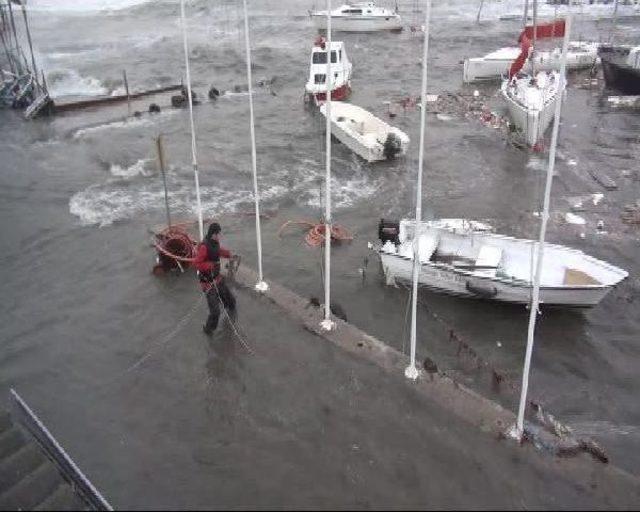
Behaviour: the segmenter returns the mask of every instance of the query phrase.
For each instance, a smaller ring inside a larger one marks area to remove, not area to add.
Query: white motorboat
[[[505,47],[481,57],[464,59],[463,82],[468,83],[477,81],[494,80],[506,75],[513,61],[516,60],[521,51],[520,47]],[[598,61],[598,43],[580,42],[569,42],[566,66],[568,70],[587,69],[593,67]],[[559,69],[562,51],[560,47],[547,51],[538,51],[533,58],[536,69],[546,71]]]
[[[487,224],[465,219],[441,219],[419,223],[417,240],[420,263],[419,284],[444,293],[471,298],[480,298],[513,303],[530,304],[538,242],[495,234]],[[546,244],[541,275],[540,299],[542,304],[581,307],[596,306],[610,290],[629,275],[626,271],[574,249],[559,245]],[[380,220],[379,237],[383,244],[378,250],[387,280],[391,284],[396,280],[411,281],[414,255],[415,220],[392,222]]]
[[[527,74],[517,75],[510,79],[504,79],[501,88],[501,93],[507,104],[511,118],[518,130],[522,133],[527,144],[533,147],[542,139],[554,116],[556,102],[560,96],[560,74],[555,71],[540,71],[533,77]]]
[[[309,77],[305,87],[306,94],[314,99],[318,102],[325,101],[327,88],[326,80],[327,62],[327,54],[326,43],[324,38],[319,37],[315,42],[311,52]],[[351,83],[352,65],[349,59],[343,42],[332,41],[331,46],[331,67],[333,75],[332,86],[332,93],[331,98],[334,100],[343,100],[347,98],[351,91]]]
[[[388,9],[376,6],[374,2],[370,1],[343,5],[340,7],[331,11],[331,17],[332,31],[359,32],[368,32],[384,30],[398,31],[402,30],[402,26],[401,17],[395,12]],[[326,30],[327,26],[327,10],[322,11],[311,11],[310,15],[315,27],[319,30]]]
[[[345,145],[354,152],[369,162],[391,159],[406,154],[409,143],[409,138],[403,131],[391,126],[364,109],[352,104],[341,102],[331,104],[331,113],[332,133]],[[326,103],[319,108],[322,114],[326,116]]]

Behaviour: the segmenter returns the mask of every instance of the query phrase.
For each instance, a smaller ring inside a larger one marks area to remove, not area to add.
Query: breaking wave
[[[60,70],[47,73],[47,82],[51,96],[57,98],[68,96],[98,96],[107,94],[108,90],[97,78],[91,77],[84,77],[74,70]]]

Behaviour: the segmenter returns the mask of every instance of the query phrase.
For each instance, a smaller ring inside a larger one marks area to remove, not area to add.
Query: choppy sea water
[[[126,107],[88,111],[26,124],[13,112],[2,112],[3,285],[6,291],[0,360],[3,390],[12,384],[25,391],[69,444],[77,434],[86,439],[114,433],[104,423],[110,414],[137,415],[125,406],[113,410],[114,396],[99,410],[100,422],[92,420],[85,387],[116,377],[169,331],[198,296],[189,278],[158,283],[148,274],[154,258],[147,230],[164,222],[162,182],[155,166],[154,137],[162,133],[166,144],[171,209],[175,218],[192,219],[195,214],[187,112],[167,109],[157,116],[125,120]],[[583,88],[584,75],[575,75],[565,105],[553,197],[549,240],[578,248],[628,270],[631,276],[594,310],[582,312],[544,311],[540,319],[532,372],[531,394],[568,425],[599,440],[616,463],[637,474],[640,412],[636,400],[640,291],[638,254],[639,230],[620,221],[624,206],[640,199],[638,113],[608,108],[599,87]],[[305,11],[312,6],[292,1],[261,0],[250,7],[255,78],[274,82],[267,88],[258,88],[255,98],[260,186],[264,211],[265,273],[305,295],[321,295],[320,253],[306,248],[295,231],[280,240],[276,231],[287,219],[319,218],[324,162],[324,125],[322,117],[304,108],[302,94],[314,32]],[[121,70],[125,69],[133,90],[179,83],[183,67],[178,3],[133,1],[57,2],[33,1],[32,28],[38,60],[57,98],[122,93]],[[334,142],[334,218],[358,234],[353,244],[334,250],[333,292],[352,322],[400,349],[405,346],[407,290],[386,288],[365,242],[375,239],[377,219],[406,216],[413,210],[419,114],[410,110],[392,121],[409,134],[413,143],[406,159],[369,166]],[[500,133],[469,119],[429,117],[423,202],[429,216],[466,217],[487,221],[504,233],[535,238],[547,155],[528,155],[506,143]],[[460,359],[448,336],[451,328],[485,361],[518,383],[525,345],[527,310],[426,293],[421,294],[419,352],[427,354],[468,384],[513,408],[515,394],[494,392],[478,379],[472,362]],[[231,93],[212,103],[205,101],[195,109],[204,214],[222,218],[227,243],[243,255],[246,264],[255,264],[247,96]],[[475,23],[477,1],[434,2],[429,92],[462,90],[460,61],[515,42],[520,23],[499,21],[499,15],[519,9],[519,2],[488,2],[480,26]],[[352,102],[384,117],[388,102],[420,92],[420,35],[407,30],[399,34],[341,34],[354,65]],[[188,3],[193,83],[197,94],[205,98],[209,86],[231,91],[246,79],[239,3],[195,1]],[[612,22],[581,16],[573,26],[580,37],[601,40],[608,38]],[[176,357],[179,375],[190,372],[178,345],[158,355],[150,371]],[[588,174],[591,168],[602,168],[619,183],[617,191],[604,191]],[[637,41],[639,22],[625,18],[616,31],[619,40]],[[101,452],[86,440],[75,445],[87,463]],[[143,384],[127,395],[136,406],[153,392]],[[410,2],[399,5],[408,25],[421,23]],[[193,319],[187,343],[203,343],[197,335],[202,310]],[[273,329],[273,319],[253,314],[252,319]],[[71,411],[88,411],[76,422],[70,422]],[[498,87],[484,84],[480,89],[491,96]],[[567,222],[568,212],[585,222]],[[602,220],[604,233],[595,227]]]

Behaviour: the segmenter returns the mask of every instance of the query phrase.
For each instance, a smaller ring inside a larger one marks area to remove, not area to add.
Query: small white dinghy
[[[406,154],[409,143],[409,138],[403,131],[391,126],[364,109],[352,104],[341,102],[332,102],[331,113],[332,133],[345,145],[354,152],[369,162],[391,159]],[[326,117],[326,103],[319,108],[322,113]]]
[[[420,262],[419,284],[434,290],[465,297],[489,299],[504,302],[528,304],[531,299],[538,241],[519,239],[492,233],[490,225],[464,219],[442,219],[420,223],[417,240]],[[546,244],[541,279],[540,302],[549,305],[588,307],[597,305],[611,289],[628,276],[626,271],[585,254],[581,251],[558,245]],[[415,220],[395,222],[380,220],[379,237],[383,244],[378,250],[388,282],[396,280],[411,281],[413,267]]]
[[[501,93],[507,104],[512,121],[522,134],[528,145],[533,147],[542,139],[554,116],[555,105],[562,92],[560,88],[561,82],[559,73],[555,71],[540,71],[533,77],[527,74],[520,74],[510,79],[504,79],[501,88]]]
[[[518,56],[521,50],[517,47],[505,47],[481,57],[464,59],[463,79],[465,83],[488,80],[496,80],[506,75],[512,63]],[[594,66],[598,61],[598,43],[576,42],[569,43],[566,65],[568,70],[588,69]],[[539,51],[534,57],[536,69],[546,71],[560,69],[561,48],[555,48],[549,51]]]
[[[400,16],[397,13],[385,8],[377,7],[374,2],[370,1],[343,5],[335,10],[331,11],[331,22],[333,31],[357,32],[368,32],[384,30],[398,31],[402,31],[402,24]],[[317,30],[326,30],[327,18],[327,10],[322,11],[313,11],[309,13]]]

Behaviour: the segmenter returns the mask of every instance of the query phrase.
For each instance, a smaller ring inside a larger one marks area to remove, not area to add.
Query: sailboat
[[[332,26],[334,31],[357,32],[370,32],[383,30],[398,31],[402,31],[402,24],[401,17],[395,12],[385,8],[376,6],[373,1],[350,3],[331,11],[313,11],[309,13],[314,24],[318,30],[326,30],[328,13],[330,14]]]
[[[530,55],[535,51],[535,43],[538,38],[564,37],[565,25],[564,19],[546,24],[529,26],[520,34],[521,52],[510,68],[508,77],[502,80],[501,93],[508,107],[511,118],[517,129],[522,133],[527,144],[533,148],[542,139],[553,118],[556,103],[564,89],[564,85],[557,71],[536,71],[536,59]],[[521,73],[526,61],[530,61],[532,69],[531,73]]]

